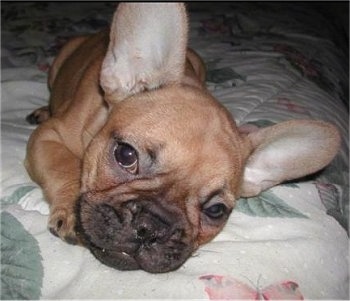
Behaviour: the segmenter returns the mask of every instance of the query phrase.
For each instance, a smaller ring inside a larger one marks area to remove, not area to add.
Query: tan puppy
[[[52,66],[49,78],[49,85],[52,91],[49,108],[50,118],[41,124],[33,133],[28,144],[26,167],[33,180],[41,186],[50,205],[49,229],[67,242],[84,244],[102,262],[119,269],[143,269],[150,272],[164,272],[176,269],[202,244],[208,242],[223,228],[239,196],[253,196],[283,181],[303,176],[320,170],[330,162],[338,151],[340,138],[335,126],[319,121],[290,121],[249,133],[240,132],[228,111],[211,96],[204,86],[204,66],[200,58],[187,47],[187,18],[184,5],[175,3],[121,3],[114,16],[110,31],[74,39],[64,47]],[[48,111],[44,109],[33,113],[30,118],[46,116]]]

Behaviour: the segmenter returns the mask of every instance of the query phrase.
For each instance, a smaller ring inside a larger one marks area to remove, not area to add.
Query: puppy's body
[[[49,229],[67,242],[80,242],[91,250],[102,262],[120,269],[142,269],[152,272],[164,272],[178,268],[198,246],[210,240],[221,230],[234,206],[235,200],[241,196],[251,196],[280,182],[314,172],[328,164],[339,148],[339,136],[334,126],[316,121],[290,121],[259,131],[246,134],[240,133],[228,111],[213,98],[204,87],[205,69],[203,63],[196,53],[187,48],[187,20],[184,6],[179,4],[128,4],[120,4],[109,31],[74,39],[64,47],[52,66],[49,77],[49,85],[51,89],[50,108],[51,117],[35,130],[29,141],[26,162],[27,169],[33,180],[40,184],[50,205]]]

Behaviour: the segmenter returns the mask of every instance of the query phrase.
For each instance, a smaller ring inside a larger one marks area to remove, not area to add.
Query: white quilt
[[[232,113],[239,124],[250,123],[261,127],[292,118],[303,119],[308,118],[326,120],[338,126],[342,136],[342,149],[331,165],[320,174],[302,180],[280,185],[263,193],[260,197],[240,200],[223,231],[213,241],[202,247],[177,271],[163,274],[151,274],[141,271],[119,271],[100,264],[86,248],[69,245],[50,234],[46,227],[49,209],[38,186],[30,180],[23,166],[27,140],[34,128],[26,123],[25,117],[33,110],[46,104],[49,96],[46,83],[48,66],[67,36],[95,31],[107,24],[114,9],[112,3],[8,3],[3,3],[1,99],[1,299],[253,299],[257,298],[268,299],[349,299],[349,268],[348,264],[349,242],[347,233],[348,221],[348,117],[346,88],[349,79],[344,64],[346,57],[334,39],[338,32],[321,14],[286,4],[233,3],[192,6],[190,12],[191,23],[190,45],[202,55],[208,67],[207,82],[210,90]]]

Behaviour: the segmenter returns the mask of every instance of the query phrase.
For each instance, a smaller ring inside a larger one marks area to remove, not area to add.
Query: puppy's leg
[[[26,121],[30,124],[39,124],[49,119],[51,115],[48,106],[44,106],[40,108],[35,110],[30,114],[26,117]]]
[[[77,36],[79,37],[72,38],[65,44],[53,62],[48,75],[48,86],[51,91],[55,80],[59,71],[66,60],[89,36]],[[31,124],[40,124],[50,118],[51,114],[49,106],[44,106],[35,110],[30,114],[26,118],[27,122]]]
[[[51,90],[52,88],[58,73],[62,66],[65,62],[67,58],[71,56],[74,51],[88,38],[87,34],[86,36],[80,36],[73,38],[70,39],[62,48],[57,56],[53,62],[48,75],[48,86]]]
[[[78,243],[80,238],[76,236],[75,227],[75,206],[79,195],[80,185],[80,167],[81,159],[64,145],[58,127],[60,125],[54,122],[57,120],[52,119],[40,125],[33,133],[29,140],[25,165],[30,176],[35,181],[43,188],[44,195],[50,206],[50,215],[48,225],[50,231],[64,240],[70,243]]]

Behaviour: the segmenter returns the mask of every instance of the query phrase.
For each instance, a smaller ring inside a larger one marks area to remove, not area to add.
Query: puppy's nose
[[[157,231],[157,228],[155,224],[149,219],[145,221],[140,224],[142,225],[137,226],[135,232],[136,230],[136,239],[141,242],[143,243],[145,242],[149,242],[151,243],[155,241],[157,237],[156,235]]]
[[[166,237],[170,230],[171,224],[166,212],[160,208],[151,205],[147,202],[144,202],[136,204],[132,204],[133,210],[132,209],[133,218],[130,226],[134,229],[135,236],[136,234],[136,239],[139,243],[148,245],[158,241],[162,241]],[[135,207],[137,208],[135,211]]]

